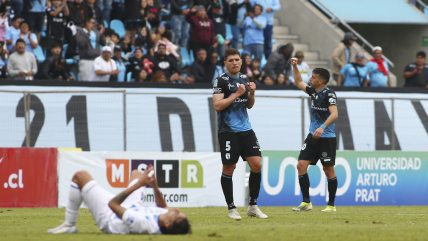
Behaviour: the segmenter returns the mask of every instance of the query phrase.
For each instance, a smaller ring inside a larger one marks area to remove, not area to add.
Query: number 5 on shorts
[[[226,147],[225,151],[229,151],[231,149],[230,142],[231,141],[226,141]]]

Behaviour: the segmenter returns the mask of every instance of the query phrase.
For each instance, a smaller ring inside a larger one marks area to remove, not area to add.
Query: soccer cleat
[[[61,225],[53,229],[50,229],[46,232],[54,234],[67,233],[77,233],[77,227],[75,226],[67,226],[64,224]]]
[[[266,214],[262,213],[262,212],[258,207],[257,205],[250,205],[248,208],[247,215],[251,217],[255,217],[263,219],[269,218],[268,217]]]
[[[236,208],[228,210],[229,212],[229,217],[232,219],[242,219],[238,212]]]
[[[292,208],[293,211],[308,211],[312,210],[312,203],[309,203],[303,202],[297,207]]]
[[[335,206],[327,205],[327,207],[323,210],[320,211],[327,212],[336,212],[336,207]]]

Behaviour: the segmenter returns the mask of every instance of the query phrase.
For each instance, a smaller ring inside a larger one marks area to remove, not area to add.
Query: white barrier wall
[[[168,206],[173,207],[195,207],[218,206],[226,206],[220,182],[222,167],[220,153],[198,153],[176,152],[83,152],[59,151],[58,154],[58,207],[66,207],[68,200],[68,194],[72,177],[78,170],[87,170],[97,182],[105,189],[113,194],[118,194],[128,185],[131,171],[135,169],[140,170],[145,170],[149,164],[155,167],[158,184]],[[233,176],[234,192],[234,198],[236,206],[244,206],[245,186],[245,164],[241,159],[238,163]],[[147,188],[147,194],[145,198],[146,205],[151,206],[155,205],[152,188]]]

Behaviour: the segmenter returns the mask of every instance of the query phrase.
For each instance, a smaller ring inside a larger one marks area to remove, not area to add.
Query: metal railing
[[[64,109],[51,109],[60,103],[66,103],[66,113],[67,125],[74,118],[75,143],[76,147],[81,147],[87,145],[86,150],[89,150],[88,123],[88,116],[91,116],[93,120],[97,115],[102,116],[96,118],[95,125],[102,125],[102,122],[109,123],[110,119],[103,119],[105,114],[105,110],[111,112],[109,116],[113,116],[118,117],[116,121],[106,125],[101,131],[108,132],[113,132],[113,127],[122,128],[124,129],[119,131],[111,138],[118,139],[117,143],[123,142],[123,148],[117,148],[126,151],[128,150],[128,140],[136,140],[141,141],[140,146],[148,145],[159,137],[148,136],[146,142],[134,137],[140,135],[151,135],[144,132],[150,128],[139,130],[134,129],[146,124],[143,119],[139,119],[135,112],[141,111],[134,108],[139,104],[144,105],[151,105],[146,109],[142,108],[141,112],[148,109],[157,110],[157,117],[154,111],[148,118],[155,119],[159,118],[158,129],[162,131],[161,125],[170,127],[171,122],[161,123],[160,117],[179,113],[182,122],[187,120],[192,121],[192,115],[189,119],[181,118],[180,112],[175,112],[180,106],[174,102],[164,102],[163,106],[170,110],[165,110],[159,109],[159,98],[174,98],[179,99],[190,98],[189,103],[196,102],[193,104],[188,104],[188,108],[198,107],[199,111],[198,115],[204,115],[209,114],[210,125],[213,139],[205,142],[203,145],[210,145],[214,151],[219,151],[216,132],[217,118],[211,118],[215,115],[215,111],[210,105],[210,99],[212,95],[206,92],[177,93],[167,92],[148,93],[134,92],[126,92],[126,90],[112,91],[37,91],[33,92],[25,91],[6,91],[0,90],[0,92],[12,94],[23,94],[22,99],[19,95],[9,99],[16,99],[21,98],[16,109],[16,117],[24,117],[25,131],[25,137],[22,147],[34,147],[36,143],[37,137],[42,131],[43,124],[39,124],[35,123],[43,112],[43,122],[46,114],[50,120],[56,119],[49,124],[64,126],[63,120],[60,120],[63,116]],[[300,127],[302,143],[307,133],[308,118],[307,118],[310,109],[309,96],[260,95],[256,96],[260,99],[265,98],[272,99],[272,101],[258,102],[259,110],[265,108],[271,108],[272,116],[268,116],[262,117],[267,119],[272,118],[287,118],[287,113],[286,105],[294,107],[293,113],[298,115],[300,107],[301,122],[299,126],[295,124],[295,129]],[[396,135],[396,118],[395,113],[397,100],[427,101],[428,99],[394,97],[390,98],[372,97],[342,97],[341,100],[387,100],[391,101],[391,110],[390,117],[386,116],[389,120],[384,120],[390,122],[390,140],[391,150],[397,150]],[[96,139],[91,139],[91,146],[94,142],[98,147],[97,150],[110,150],[100,148],[109,137],[103,136]],[[0,108],[3,116],[8,115],[13,114],[4,110],[15,105],[16,101],[12,101],[9,103],[1,103]],[[72,138],[70,137],[55,137],[55,132],[49,132],[54,134],[50,137],[52,146],[58,146],[58,141],[64,141],[60,138]],[[278,133],[277,126],[265,127],[273,139],[277,137]],[[7,128],[8,122],[0,119],[0,126],[3,126],[3,132],[13,131],[13,128]],[[296,106],[296,102],[284,101],[289,99],[300,100],[301,107]],[[195,120],[191,125],[193,129],[202,128]],[[49,106],[50,110],[45,112],[43,105],[39,103],[41,98],[44,102],[44,106]],[[273,102],[281,102],[280,108],[267,104]],[[92,110],[86,108],[91,105],[99,108],[98,112],[92,106]],[[7,133],[2,133],[3,138],[7,138]],[[205,101],[203,105],[197,102],[202,100]],[[136,95],[143,95],[140,97],[130,97]],[[183,130],[183,142],[185,142],[184,137],[185,134]],[[131,129],[127,129],[129,124],[131,124]],[[171,130],[166,134],[171,136]],[[382,127],[388,128],[389,124]],[[104,100],[112,100],[108,103]],[[361,106],[361,112],[365,108]],[[120,127],[114,126],[120,123]],[[81,95],[70,95],[71,94],[83,94]],[[183,126],[189,123],[182,123]],[[161,136],[166,133],[160,133]],[[88,97],[89,101],[85,101]],[[409,124],[409,128],[413,127]],[[265,149],[269,149],[268,145]],[[59,110],[63,111],[61,114]],[[160,141],[163,142],[162,137]]]
[[[312,0],[315,1],[327,11],[328,11],[329,14],[334,17],[333,21],[337,23],[337,22],[342,24],[346,29],[354,34],[358,39],[362,41],[362,48],[364,48],[366,46],[370,48],[369,54],[370,53],[372,53],[372,50],[374,46],[349,25],[339,17],[321,2],[322,1],[316,0]],[[385,56],[383,54],[382,56],[388,63],[390,65],[393,67],[394,67],[394,63]]]

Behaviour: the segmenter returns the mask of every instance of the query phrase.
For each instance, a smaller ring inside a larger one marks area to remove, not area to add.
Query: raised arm
[[[153,166],[150,166],[150,167],[146,169],[142,176],[138,179],[137,183],[120,193],[116,196],[109,202],[109,206],[114,213],[121,219],[123,215],[127,209],[121,206],[120,204],[133,192],[143,186],[145,186],[150,183],[152,183],[155,178],[153,177],[148,177],[148,173],[152,170],[154,170]]]
[[[295,82],[294,82],[296,86],[302,90],[306,93],[307,93],[306,90],[307,84],[303,82],[300,72],[297,67],[297,58],[293,58],[291,59],[291,63],[293,70],[293,75]]]

